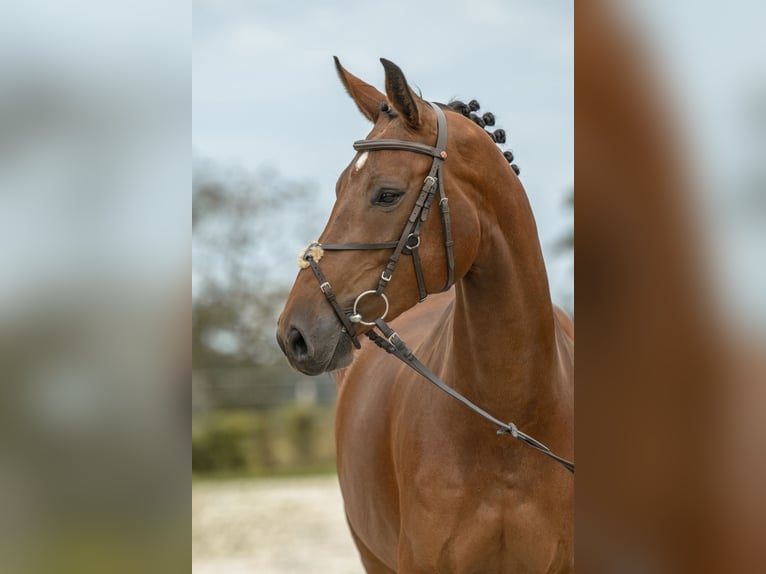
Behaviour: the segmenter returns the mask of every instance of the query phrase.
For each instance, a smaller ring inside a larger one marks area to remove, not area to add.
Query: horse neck
[[[547,278],[534,219],[522,185],[506,166],[508,172],[493,182],[491,189],[482,190],[489,208],[481,212],[481,240],[478,253],[470,270],[456,285],[456,301],[453,324],[453,371],[456,375],[453,384],[500,416],[506,416],[529,429],[538,412],[554,407],[557,379],[557,351],[554,319]]]

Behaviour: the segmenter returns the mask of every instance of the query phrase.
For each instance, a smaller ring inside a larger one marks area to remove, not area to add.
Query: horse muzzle
[[[351,338],[347,334],[343,333],[336,317],[332,314],[309,321],[302,316],[293,316],[283,313],[279,320],[276,337],[280,348],[292,366],[299,371],[307,375],[315,375],[336,370],[349,365],[353,357]]]

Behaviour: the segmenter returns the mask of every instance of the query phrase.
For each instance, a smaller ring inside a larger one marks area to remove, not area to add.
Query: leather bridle
[[[399,239],[395,241],[380,243],[356,243],[324,244],[312,243],[302,252],[301,257],[308,262],[320,284],[320,288],[331,303],[343,326],[356,348],[360,347],[354,323],[373,326],[375,321],[365,321],[358,310],[360,301],[370,295],[380,296],[385,304],[385,311],[380,318],[385,318],[389,306],[385,291],[402,254],[411,256],[419,291],[419,302],[425,300],[427,294],[419,253],[421,228],[427,217],[437,188],[442,219],[447,266],[447,278],[444,290],[450,289],[454,280],[454,254],[448,203],[442,183],[441,168],[446,156],[447,124],[445,114],[437,105],[429,103],[436,114],[437,122],[437,141],[434,147],[416,142],[391,139],[361,140],[354,142],[353,147],[360,152],[387,150],[397,150],[418,153],[432,157],[431,167]],[[330,284],[322,274],[317,261],[311,254],[314,246],[318,246],[325,251],[394,249],[387,264],[380,276],[376,289],[361,292],[355,300],[352,313],[348,315],[338,305]]]
[[[443,188],[442,166],[447,157],[446,148],[448,129],[445,115],[438,104],[427,102],[436,114],[437,124],[437,141],[434,147],[417,142],[392,139],[378,139],[358,140],[352,145],[357,152],[392,150],[414,152],[432,157],[431,167],[399,239],[395,241],[379,243],[351,243],[329,244],[310,243],[301,253],[299,258],[310,266],[324,294],[343,326],[343,330],[350,338],[356,348],[361,348],[354,324],[377,327],[383,336],[370,329],[365,334],[377,345],[398,358],[445,392],[500,428],[497,434],[506,434],[536,449],[557,461],[574,474],[574,464],[556,455],[546,446],[518,429],[513,422],[505,423],[485,411],[443,382],[414,356],[398,335],[384,320],[389,308],[389,302],[384,292],[391,279],[402,254],[411,256],[419,291],[419,303],[428,296],[423,275],[419,253],[421,229],[427,218],[435,195],[438,189],[447,267],[447,278],[443,291],[449,290],[454,281],[454,255],[448,201]],[[319,266],[316,248],[327,251],[394,249],[378,281],[376,289],[364,291],[355,298],[352,313],[346,313],[339,304],[330,284],[323,274]],[[370,295],[380,296],[386,306],[381,316],[371,321],[365,321],[358,309],[361,300]]]

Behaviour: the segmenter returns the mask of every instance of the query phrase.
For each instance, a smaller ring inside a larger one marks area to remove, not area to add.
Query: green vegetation
[[[333,425],[334,409],[330,406],[302,406],[290,404],[267,410],[213,411],[206,415],[195,419],[192,431],[192,469],[194,478],[225,478],[251,476],[274,476],[334,472],[335,466]]]
[[[220,164],[194,154],[192,174],[192,219],[194,266],[192,289],[192,480],[228,477],[265,476],[334,472],[335,465],[333,424],[334,382],[327,378],[310,379],[289,368],[273,338],[276,321],[295,272],[293,253],[310,237],[318,235],[318,220],[310,210],[313,185],[284,179],[271,169],[253,173],[233,165]],[[300,240],[294,237],[300,229]]]

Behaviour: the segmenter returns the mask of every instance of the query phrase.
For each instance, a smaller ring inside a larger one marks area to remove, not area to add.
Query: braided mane
[[[467,103],[467,104],[459,100],[453,100],[448,103],[447,107],[463,115],[471,120],[482,128],[490,127],[495,125],[495,115],[491,112],[487,112],[479,116],[476,112],[480,111],[480,105],[478,101],[474,99]],[[500,128],[493,131],[485,129],[485,132],[497,145],[506,143],[506,131]],[[520,171],[519,167],[514,163],[514,156],[511,150],[506,150],[502,153],[516,174],[519,175]]]

